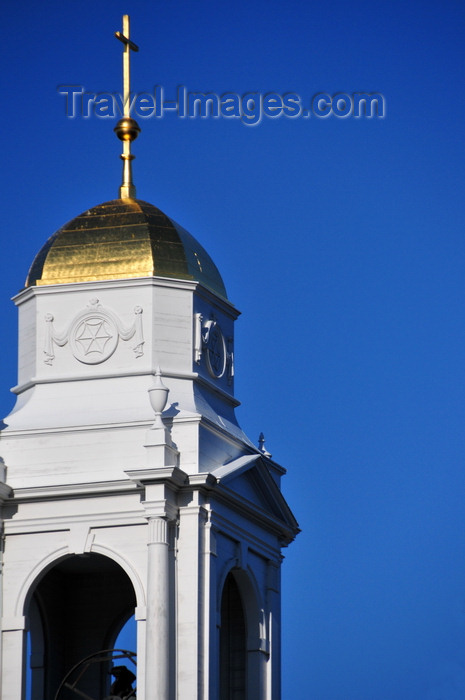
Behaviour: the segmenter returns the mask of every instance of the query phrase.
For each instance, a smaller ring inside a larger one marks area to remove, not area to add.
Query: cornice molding
[[[9,501],[20,502],[65,499],[72,497],[84,497],[88,498],[110,496],[117,494],[132,493],[137,492],[138,488],[136,484],[130,479],[122,480],[111,480],[99,482],[90,482],[75,484],[46,485],[42,486],[17,488],[13,490],[13,497]]]
[[[228,300],[216,295],[200,282],[180,279],[159,277],[143,277],[139,278],[129,278],[122,280],[87,281],[49,285],[41,285],[24,288],[11,299],[18,306],[36,296],[73,293],[80,292],[97,292],[103,289],[127,290],[129,288],[154,287],[180,289],[195,292],[207,302],[212,303],[234,319],[240,315],[240,311]]]

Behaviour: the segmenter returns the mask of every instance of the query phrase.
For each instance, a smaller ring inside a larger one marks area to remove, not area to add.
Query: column
[[[149,539],[148,544],[147,596],[146,642],[146,681],[145,696],[146,700],[169,700],[169,570],[168,547],[168,523],[164,517],[149,517],[148,522]]]

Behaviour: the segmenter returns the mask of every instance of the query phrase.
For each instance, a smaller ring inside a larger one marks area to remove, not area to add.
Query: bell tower
[[[125,113],[115,130],[123,145],[123,179],[118,198],[91,208],[61,227],[42,247],[31,265],[24,289],[14,298],[19,314],[19,340],[17,401],[0,434],[0,522],[3,534],[0,566],[1,664],[1,700],[26,700],[44,700],[102,699],[109,696],[155,700],[280,700],[280,583],[281,551],[298,534],[298,526],[279,488],[284,469],[272,460],[262,441],[257,449],[240,428],[235,417],[234,376],[234,323],[239,313],[228,299],[222,277],[207,252],[186,230],[154,206],[137,199],[133,181],[131,145],[140,129],[129,113],[129,55],[137,46],[129,39],[129,17],[117,35],[123,44]],[[137,648],[120,655],[113,650],[119,631],[133,614],[137,625]]]

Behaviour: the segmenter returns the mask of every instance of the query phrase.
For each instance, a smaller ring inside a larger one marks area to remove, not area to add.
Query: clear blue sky
[[[143,131],[134,148],[137,195],[160,207],[200,240],[222,271],[230,299],[243,313],[236,326],[236,395],[243,402],[237,413],[242,427],[255,440],[262,429],[274,458],[288,469],[283,488],[303,531],[286,553],[283,571],[283,700],[453,700],[465,698],[465,331],[464,128],[465,6],[460,2],[333,2],[313,3],[242,0],[218,2],[56,2],[9,2],[2,10],[2,249],[0,283],[3,336],[0,405],[5,416],[14,402],[7,390],[16,383],[16,311],[8,299],[22,287],[30,262],[45,240],[62,224],[93,205],[116,197],[120,179],[119,145],[110,119],[66,119],[60,84],[80,84],[92,93],[120,91],[120,45],[113,36],[125,11],[131,14],[133,39],[142,47],[133,60],[133,88],[150,91],[159,83],[174,95],[177,84],[194,91],[299,93],[307,104],[315,93],[380,92],[388,103],[385,119],[265,119],[255,128],[230,119],[140,119]]]

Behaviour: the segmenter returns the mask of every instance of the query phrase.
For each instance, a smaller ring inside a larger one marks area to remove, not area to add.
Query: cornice
[[[83,292],[97,292],[103,289],[122,290],[127,290],[128,288],[147,287],[172,288],[195,292],[207,302],[212,303],[234,319],[240,315],[240,311],[228,300],[215,294],[200,282],[180,279],[159,277],[142,277],[119,280],[88,281],[48,285],[41,285],[24,288],[12,298],[17,307],[33,298],[45,295],[65,294]]]
[[[11,392],[18,395],[36,386],[43,385],[77,382],[126,378],[132,379],[135,377],[152,377],[155,373],[155,369],[147,369],[141,370],[137,370],[101,373],[97,375],[78,375],[68,374],[60,376],[56,374],[53,378],[43,377],[44,378],[33,377],[27,382],[15,386],[11,388]],[[218,387],[211,381],[201,376],[196,372],[183,373],[167,371],[163,373],[164,378],[171,379],[179,379],[192,381],[219,397],[234,408],[240,405],[240,402],[231,394]]]
[[[88,524],[93,528],[98,528],[146,525],[146,519],[141,508],[136,510],[120,511],[101,513],[92,513],[68,515],[62,515],[47,517],[12,519],[4,519],[4,526],[5,534],[18,534],[49,531],[69,531],[75,525],[84,524]]]
[[[112,496],[119,494],[134,493],[138,491],[137,485],[130,479],[112,480],[97,482],[90,482],[74,484],[65,484],[15,488],[9,502],[29,502],[38,500],[42,501],[67,499],[71,497],[90,498]]]

